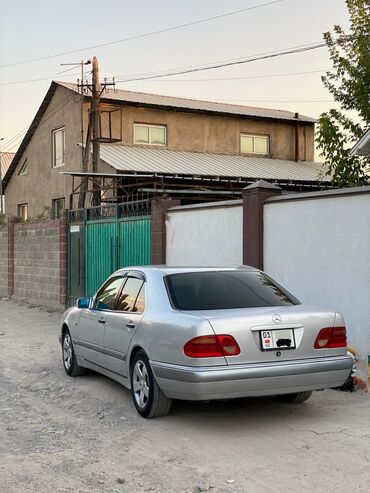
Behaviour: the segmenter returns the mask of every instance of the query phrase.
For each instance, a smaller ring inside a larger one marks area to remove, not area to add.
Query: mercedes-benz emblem
[[[281,316],[278,314],[274,314],[272,317],[272,319],[273,323],[278,324],[281,322]]]

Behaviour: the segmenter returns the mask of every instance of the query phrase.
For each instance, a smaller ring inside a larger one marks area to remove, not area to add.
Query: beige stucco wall
[[[67,205],[71,186],[71,178],[60,174],[59,171],[76,171],[81,169],[81,149],[77,145],[77,140],[81,134],[80,123],[80,105],[75,102],[78,97],[73,95],[69,90],[58,87],[47,109],[6,189],[6,212],[10,215],[17,215],[17,204],[24,203],[29,203],[29,216],[34,217],[42,212],[44,207],[51,207],[53,199],[65,197]],[[65,126],[65,138],[66,148],[65,165],[57,168],[52,168],[52,153],[51,149],[52,131]],[[27,175],[21,176],[17,175],[26,158],[28,164]]]
[[[127,145],[133,145],[133,123],[147,123],[167,125],[168,149],[176,150],[226,154],[240,154],[240,134],[245,133],[269,135],[270,139],[270,154],[272,158],[295,160],[295,125],[291,123],[282,123],[274,121],[259,121],[217,116],[192,114],[190,113],[130,107],[122,107],[122,142]],[[300,125],[300,160],[314,161],[314,125]]]

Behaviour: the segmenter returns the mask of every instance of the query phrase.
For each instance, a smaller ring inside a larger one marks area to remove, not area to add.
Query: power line
[[[172,74],[168,74],[169,71],[179,71],[207,67],[213,68],[213,65],[218,64],[229,64],[231,62],[242,62],[246,59],[261,59],[268,55],[280,56],[283,51],[298,50],[302,49],[306,52],[306,49],[313,48],[320,44],[320,42],[310,43],[311,44],[298,45],[288,48],[259,53],[242,57],[221,60],[213,62],[188,66],[184,66],[173,69],[167,69],[156,71],[130,74],[125,76],[124,75],[116,77],[116,81],[122,78],[133,80],[148,80],[147,76],[155,75],[157,76],[162,75],[164,76]],[[44,77],[40,78],[0,83],[0,86],[4,86],[27,83],[45,80],[49,80],[54,77]],[[66,74],[65,77],[72,77],[79,74],[78,73]],[[142,75],[146,79],[141,79]],[[185,72],[178,72],[181,74]]]
[[[264,52],[254,53],[250,55],[234,58],[218,60],[211,62],[193,65],[188,66],[184,66],[167,69],[141,73],[128,74],[117,76],[115,76],[116,79],[132,77],[139,77],[144,76],[161,74],[166,75],[167,72],[181,70],[190,69],[208,66],[211,66],[215,64],[219,64],[243,60],[247,58],[261,57],[267,55],[273,54],[277,54],[283,51],[288,50],[294,50],[300,48],[304,48],[314,46],[321,41],[316,41],[307,44],[303,44],[287,47],[289,48],[278,48],[280,49]]]
[[[98,48],[126,42],[160,34],[192,26],[227,17],[239,14],[245,12],[269,6],[286,1],[284,0],[275,0],[272,1],[245,8],[206,18],[174,26],[129,37],[113,41],[90,46],[74,50],[71,50],[41,57],[20,61],[0,66],[0,69],[33,62],[52,58]]]
[[[65,104],[67,104],[75,97],[75,93],[71,94],[68,94],[55,106],[54,111],[49,114],[43,121],[37,124],[38,128],[44,124],[62,109],[63,109]],[[18,141],[13,145],[9,148],[5,150],[5,152],[9,152],[13,149],[19,145],[19,140],[21,139],[17,139]],[[26,129],[30,129],[32,126],[32,122],[31,125]]]
[[[0,83],[0,86],[16,85],[21,84],[34,82],[48,80],[52,79],[55,76],[49,76],[51,77],[46,77],[40,78],[30,79],[18,81],[4,82],[6,83]],[[68,74],[63,77],[73,77],[80,74],[77,71],[76,73]]]
[[[249,57],[245,59],[240,60],[214,64],[196,68],[180,70],[177,71],[164,73],[134,78],[127,78],[124,80],[119,80],[115,79],[115,83],[122,83],[159,78],[166,76],[180,75],[184,74],[197,72],[216,69],[225,67],[230,66],[234,66],[249,63],[256,61],[274,58],[287,55],[306,52],[314,50],[326,46],[326,42],[316,43],[316,44],[300,48],[283,51],[267,55],[251,58]]]
[[[240,80],[257,79],[270,78],[279,77],[283,77],[301,75],[321,73],[327,72],[329,69],[321,70],[307,71],[288,73],[269,74],[261,75],[250,76],[236,77],[216,78],[194,79],[167,79],[153,80],[153,82],[199,82],[222,81]]]
[[[158,80],[154,79],[153,82],[199,82],[222,81],[241,80],[258,79],[293,76],[299,75],[303,75],[321,73],[327,72],[330,69],[321,70],[305,71],[299,72],[285,73],[269,74],[249,76],[235,77],[216,78],[194,79],[162,79]],[[52,76],[48,78],[42,78],[34,79],[19,81],[15,81],[7,83],[0,83],[0,86],[18,84],[28,83],[43,80],[49,80],[53,78]],[[73,73],[75,74],[68,75],[68,77],[78,75],[78,73]]]
[[[25,133],[28,127],[26,127],[20,131],[15,135],[7,140],[6,145],[7,146],[11,145],[12,143],[18,139],[21,135]]]

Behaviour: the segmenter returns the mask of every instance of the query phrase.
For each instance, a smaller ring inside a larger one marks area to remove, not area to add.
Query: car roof
[[[165,275],[171,274],[186,273],[196,272],[229,271],[246,271],[255,272],[259,270],[250,266],[245,265],[235,266],[237,265],[217,266],[208,266],[204,267],[190,266],[182,266],[153,265],[149,266],[138,266],[126,267],[117,271],[116,273],[122,273],[130,270],[134,271],[135,269],[144,273],[149,273],[154,271],[161,272]]]

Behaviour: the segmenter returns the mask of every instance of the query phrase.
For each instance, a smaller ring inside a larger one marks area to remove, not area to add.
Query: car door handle
[[[105,318],[102,318],[97,321],[101,324],[105,324],[107,322],[103,319]]]
[[[128,322],[126,325],[127,330],[130,331],[134,329],[135,327],[135,326],[134,322],[130,321],[132,322]]]

